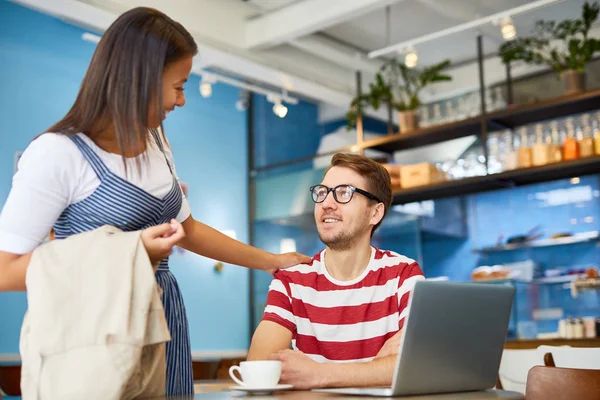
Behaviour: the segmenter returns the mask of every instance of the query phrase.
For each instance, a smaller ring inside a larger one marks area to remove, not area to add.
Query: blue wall
[[[255,167],[259,168],[304,157],[313,156],[317,151],[323,131],[318,122],[318,105],[302,100],[296,105],[288,105],[288,113],[284,119],[280,118],[272,112],[273,104],[267,101],[266,96],[254,94],[253,98],[254,114],[254,130],[255,138],[254,143]],[[278,169],[276,173],[285,173],[312,168],[312,161]]]
[[[531,259],[540,263],[541,271],[555,267],[597,264],[600,260],[600,249],[593,243],[555,247],[525,249],[507,252],[497,252],[480,255],[471,251],[467,253],[462,249],[466,246],[470,249],[495,246],[501,234],[503,241],[512,236],[525,234],[534,227],[539,226],[539,232],[545,239],[556,233],[567,232],[572,234],[600,230],[600,218],[599,185],[597,176],[580,177],[579,183],[573,184],[569,179],[472,195],[467,198],[468,238],[463,239],[433,238],[424,241],[424,264],[428,273],[434,275],[447,275],[454,280],[470,280],[470,273],[473,268],[480,265],[492,265]],[[576,195],[572,190],[591,196],[587,200],[575,201]],[[548,204],[557,201],[564,204]],[[552,197],[551,202],[547,200],[548,195]]]
[[[301,99],[297,105],[288,105],[288,113],[284,119],[277,117],[272,111],[273,104],[267,101],[266,96],[253,94],[254,108],[254,129],[255,138],[254,145],[255,167],[260,168],[316,155],[322,136],[330,133],[347,124],[344,118],[324,123],[318,123],[318,104]],[[264,177],[300,171],[313,168],[313,160],[288,165],[260,173],[258,177]],[[365,118],[363,122],[365,131],[380,133],[387,133],[387,123],[370,118]]]
[[[0,199],[0,207],[4,202],[10,189],[15,151],[22,151],[33,137],[42,132],[66,113],[73,102],[95,46],[81,39],[82,30],[51,17],[30,10],[18,5],[0,0],[0,62],[2,69],[0,76]],[[211,98],[203,99],[198,92],[199,78],[193,75],[186,86],[187,105],[171,114],[165,123],[165,129],[173,147],[178,173],[182,181],[189,185],[189,200],[193,214],[196,218],[218,229],[235,231],[239,240],[247,241],[248,218],[247,211],[247,113],[237,111],[234,106],[239,92],[232,87],[216,85]],[[248,345],[248,270],[233,266],[226,266],[221,274],[213,272],[213,261],[188,253],[178,252],[172,259],[172,269],[182,289],[189,317],[193,350],[246,349]],[[22,293],[0,293],[0,353],[18,353],[19,332],[26,305],[26,296]]]
[[[595,242],[553,247],[521,249],[513,251],[482,254],[476,253],[473,249],[497,245],[501,233],[505,242],[508,237],[524,234],[539,225],[539,232],[547,238],[556,233],[567,232],[573,234],[600,230],[599,178],[595,176],[581,177],[576,184],[569,179],[473,195],[467,198],[467,209],[469,237],[464,239],[425,236],[423,242],[424,273],[429,277],[445,275],[456,281],[470,281],[470,274],[474,267],[482,265],[492,265],[531,260],[539,264],[539,275],[543,275],[544,271],[555,268],[583,268],[600,265],[600,249]],[[516,305],[516,321],[532,321],[532,310],[558,307],[563,309],[565,316],[600,316],[600,298],[596,291],[582,292],[576,300],[571,297],[570,291],[559,284],[551,285],[539,285],[517,284]],[[538,332],[557,331],[557,320],[538,321]]]

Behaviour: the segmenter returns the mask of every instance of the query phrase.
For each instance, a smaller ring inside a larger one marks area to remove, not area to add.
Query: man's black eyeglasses
[[[316,185],[311,187],[310,191],[312,195],[312,200],[316,203],[322,203],[326,198],[331,191],[337,203],[344,204],[350,202],[355,192],[360,194],[379,203],[383,202],[374,195],[366,191],[347,184],[344,184],[331,188],[324,185]]]

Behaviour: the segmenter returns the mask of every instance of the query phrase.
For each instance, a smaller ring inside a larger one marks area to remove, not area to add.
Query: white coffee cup
[[[239,366],[232,366],[229,370],[229,374],[234,381],[241,386],[252,388],[270,388],[276,386],[280,380],[281,370],[281,361],[266,360],[264,361],[249,361],[241,362]],[[241,380],[236,377],[234,373],[237,370],[241,376]]]

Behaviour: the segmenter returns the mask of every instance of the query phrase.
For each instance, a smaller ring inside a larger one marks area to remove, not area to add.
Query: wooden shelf
[[[362,145],[363,149],[373,149],[391,154],[397,151],[426,146],[475,135],[481,137],[482,123],[486,123],[487,132],[515,127],[540,121],[560,118],[571,115],[600,109],[600,88],[575,95],[563,96],[528,104],[522,105],[491,113],[484,119],[478,116],[451,123],[436,125],[420,129],[404,134],[399,133],[387,135],[364,141]],[[356,145],[350,145],[330,152],[309,156],[257,168],[251,172],[265,171],[313,160],[319,157],[340,152],[348,152],[355,151]],[[497,185],[492,185],[491,189],[497,188]]]
[[[488,119],[490,125],[499,127],[512,128],[519,126],[546,120],[563,118],[572,115],[596,110],[600,108],[600,89],[585,92],[578,94],[558,97],[533,103],[523,105],[489,114]]]
[[[413,202],[465,195],[500,189],[532,184],[600,173],[600,155],[576,160],[561,162],[538,167],[534,167],[514,170],[501,173],[474,177],[451,181],[447,181],[431,185],[407,189],[402,189],[394,193],[393,204],[404,204]]]
[[[471,283],[488,284],[505,284],[509,283],[511,284],[534,285],[565,285],[569,286],[572,282],[585,277],[585,274],[578,274],[576,275],[572,275],[553,277],[548,277],[536,278],[530,281],[520,280],[508,278],[488,279],[475,280]]]
[[[474,117],[451,123],[432,126],[416,130],[406,134],[399,133],[369,140],[363,143],[363,147],[378,150],[383,152],[392,153],[396,151],[420,147],[473,135],[479,135],[481,131],[481,117]]]
[[[571,115],[600,109],[600,89],[578,94],[558,97],[537,102],[509,108],[488,114],[485,122],[489,131],[511,128],[550,119],[556,119]],[[406,134],[399,133],[365,141],[363,147],[390,153],[397,151],[430,145],[464,137],[481,134],[482,117],[478,116],[447,124],[442,124],[420,129]]]
[[[593,231],[560,238],[535,240],[530,242],[509,244],[498,246],[476,249],[473,251],[480,253],[497,252],[510,251],[519,249],[554,246],[565,245],[594,241],[598,241],[600,237],[599,232]]]

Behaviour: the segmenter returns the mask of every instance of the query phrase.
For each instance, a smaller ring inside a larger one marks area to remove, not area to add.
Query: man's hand
[[[326,386],[325,380],[321,370],[322,364],[316,362],[311,359],[302,352],[286,349],[269,356],[269,360],[277,360],[282,362],[282,370],[280,382],[286,384],[292,384],[297,389],[309,389],[322,387]]]
[[[400,341],[404,330],[398,331],[395,335],[388,339],[382,347],[376,356],[375,359],[383,358],[392,355],[397,355],[399,350]]]

